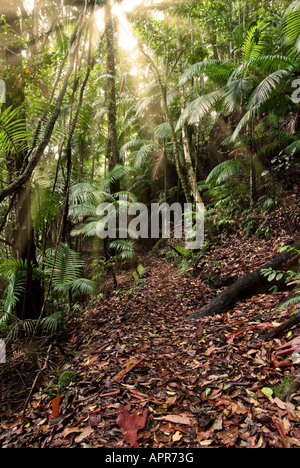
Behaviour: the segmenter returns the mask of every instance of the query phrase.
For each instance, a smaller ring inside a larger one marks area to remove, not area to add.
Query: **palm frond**
[[[70,204],[74,204],[72,205],[86,203],[92,204],[90,203],[96,203],[98,199],[97,194],[98,196],[98,190],[96,186],[95,185],[88,182],[81,182],[83,183],[78,183],[71,185],[70,190]]]
[[[165,152],[161,149],[156,152],[156,154],[154,164],[152,168],[152,176],[153,180],[157,180],[159,172],[166,169],[166,159]]]
[[[256,106],[249,109],[242,118],[236,127],[234,131],[230,141],[233,142],[235,142],[244,126],[256,115],[257,115],[259,111],[259,107]]]
[[[260,56],[263,50],[267,43],[266,39],[267,35],[266,26],[264,23],[260,22],[256,25],[251,27],[248,32],[245,41],[243,49],[244,55],[244,60],[246,61]]]
[[[120,150],[120,155],[125,155],[126,153],[127,152],[131,150],[135,150],[135,151],[141,147],[147,144],[150,144],[151,142],[150,140],[140,139],[132,139],[123,145]]]
[[[226,181],[230,178],[239,174],[244,170],[247,165],[247,161],[243,159],[231,159],[221,163],[212,170],[208,176],[206,180],[206,184],[219,185]]]
[[[53,256],[54,254],[52,250],[46,258],[45,264],[48,269],[48,274],[53,270],[52,284],[54,292],[55,292],[65,297],[71,291],[74,295],[79,294],[91,294],[93,282],[82,277],[82,273],[84,266],[84,261],[81,259],[79,254],[73,250],[66,244],[62,243],[57,251],[55,261]]]
[[[22,153],[28,145],[28,141],[32,135],[31,134],[26,126],[25,122],[21,119],[17,118],[20,112],[20,108],[13,109],[10,107],[0,112],[0,150],[7,153],[14,153],[18,154]]]
[[[285,148],[285,152],[289,155],[294,155],[296,153],[300,153],[300,140],[297,140],[293,142]]]
[[[84,237],[95,237],[97,234],[97,230],[99,219],[97,218],[90,218],[92,219],[87,219],[84,225],[78,226],[72,231],[72,236],[74,237],[82,235]]]
[[[281,83],[285,77],[290,76],[289,70],[278,70],[269,75],[265,78],[260,83],[255,90],[252,96],[248,107],[249,109],[254,108],[259,108],[271,98],[274,92],[274,91],[278,90],[278,87]]]
[[[171,133],[170,126],[168,122],[164,122],[164,123],[158,125],[154,130],[155,138],[160,139],[168,140],[171,139]]]
[[[142,167],[142,166],[149,157],[154,153],[157,148],[156,142],[152,142],[147,145],[142,146],[136,153],[135,156],[134,164],[134,168],[138,169],[138,168]]]
[[[63,315],[61,311],[57,311],[52,314],[45,317],[41,320],[41,327],[47,331],[48,333],[53,334],[57,333],[62,327],[63,325]]]
[[[240,79],[230,80],[224,88],[224,105],[225,109],[229,112],[233,112],[235,110],[239,110],[241,101],[241,97],[247,98],[253,85],[253,79],[250,77],[245,77]]]
[[[182,113],[177,123],[176,128],[176,132],[188,121],[189,124],[194,124],[198,122],[204,116],[215,108],[220,101],[224,96],[224,90],[217,90],[208,94],[201,96],[187,105],[185,109]]]
[[[298,53],[300,52],[300,13],[299,2],[294,2],[293,8],[288,9],[286,14],[284,18],[283,30],[284,38],[284,42],[288,49],[291,54],[295,52]]]
[[[234,65],[232,61],[210,60],[212,61],[205,61],[194,64],[187,69],[183,74],[179,81],[179,86],[183,86],[189,81],[194,78],[203,74],[207,75],[214,82],[220,85],[224,85],[228,80],[230,76],[234,69]]]
[[[54,219],[57,215],[59,206],[59,198],[57,194],[49,190],[42,190],[38,197],[38,192],[35,192],[32,202],[32,212],[33,224],[34,228],[38,231],[43,231]]]

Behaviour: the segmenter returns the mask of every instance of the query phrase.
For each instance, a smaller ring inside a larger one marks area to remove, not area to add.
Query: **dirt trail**
[[[128,293],[128,273],[119,278],[120,290],[89,311],[74,324],[73,339],[66,346],[74,346],[79,335],[83,341],[78,354],[65,368],[74,371],[78,377],[62,391],[58,417],[54,418],[49,396],[43,389],[34,395],[23,420],[17,413],[10,421],[1,422],[0,444],[5,447],[128,447],[163,448],[208,447],[295,447],[300,446],[299,413],[299,394],[286,404],[264,389],[270,389],[281,382],[286,373],[295,372],[293,367],[275,368],[272,362],[272,355],[281,340],[264,343],[260,339],[262,331],[272,328],[279,315],[273,310],[281,294],[262,295],[237,305],[231,313],[198,321],[185,322],[185,317],[216,293],[199,281],[180,277],[177,269],[163,259],[143,258],[143,264],[150,267],[150,273],[143,284]]]

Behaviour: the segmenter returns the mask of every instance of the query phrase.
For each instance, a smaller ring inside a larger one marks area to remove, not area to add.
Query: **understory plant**
[[[55,333],[61,330],[70,316],[71,306],[75,298],[81,295],[91,295],[95,292],[96,284],[92,281],[83,277],[82,273],[85,264],[81,259],[78,253],[74,251],[66,244],[61,244],[57,250],[56,255],[53,249],[47,250],[44,263],[37,266],[32,264],[33,279],[37,279],[41,281],[45,289],[50,287],[50,294],[45,309],[45,315],[41,320],[40,325],[43,330],[49,333]],[[0,329],[6,330],[10,335],[15,337],[20,333],[31,334],[35,328],[36,320],[32,319],[20,320],[15,312],[16,307],[21,298],[24,293],[26,284],[27,261],[10,259],[2,259],[0,266],[0,271],[1,277],[6,281],[6,288],[4,296],[1,302],[0,317]]]
[[[262,270],[262,274],[267,278],[269,282],[274,281],[279,281],[284,278],[287,285],[293,288],[293,293],[285,300],[279,305],[278,310],[282,310],[284,308],[288,308],[295,305],[292,315],[300,313],[300,258],[297,265],[299,266],[291,270],[286,271],[280,270],[274,270],[271,268],[267,268]],[[293,246],[288,245],[281,248],[279,252],[287,251],[299,256],[300,254],[300,249]]]

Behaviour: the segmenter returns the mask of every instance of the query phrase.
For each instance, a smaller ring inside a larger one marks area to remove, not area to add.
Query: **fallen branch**
[[[213,299],[210,303],[201,308],[200,310],[193,313],[187,317],[187,320],[200,318],[208,316],[213,316],[224,313],[230,309],[237,301],[245,299],[255,294],[259,294],[268,291],[273,284],[278,286],[278,282],[269,282],[267,278],[262,274],[262,270],[270,268],[276,270],[280,269],[286,271],[299,260],[299,255],[289,251],[285,251],[274,256],[268,263],[257,269],[249,274],[243,276]],[[300,241],[296,241],[292,246],[299,250],[300,245]]]
[[[264,339],[269,339],[277,337],[281,335],[287,330],[289,330],[300,323],[300,314],[296,315],[279,326],[270,331],[265,335],[264,334]]]

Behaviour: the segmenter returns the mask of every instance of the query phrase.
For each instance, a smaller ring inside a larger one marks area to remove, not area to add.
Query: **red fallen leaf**
[[[137,442],[138,437],[137,434],[138,430],[143,429],[145,426],[148,414],[148,409],[143,410],[143,412],[139,410],[131,414],[129,413],[131,406],[130,404],[126,405],[127,406],[120,405],[119,410],[119,415],[116,422],[120,428],[123,434],[124,440],[132,447],[137,448],[140,446]]]
[[[57,418],[60,414],[60,407],[61,395],[59,394],[58,393],[57,397],[52,400],[52,414],[53,418]]]

